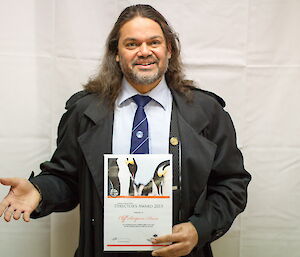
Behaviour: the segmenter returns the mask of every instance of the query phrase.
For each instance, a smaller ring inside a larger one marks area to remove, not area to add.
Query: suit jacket
[[[246,207],[247,191],[247,186],[251,178],[248,172],[244,169],[242,156],[236,145],[235,131],[229,115],[222,107],[222,99],[211,93],[196,89],[190,89],[194,100],[188,101],[179,93],[172,91],[173,101],[173,110],[177,115],[181,147],[181,177],[180,222],[192,221],[198,233],[198,244],[189,256],[212,257],[210,243],[224,234],[230,227],[235,217]],[[38,186],[43,196],[40,211],[32,214],[33,219],[55,212],[68,211],[80,204],[80,240],[75,256],[85,257],[108,256],[126,256],[126,253],[111,254],[103,252],[103,154],[112,153],[113,110],[109,109],[106,100],[96,95],[81,91],[70,98],[66,105],[67,112],[63,115],[58,128],[57,148],[50,161],[41,164],[41,172],[38,176],[30,178],[30,181]],[[131,253],[127,256],[151,256],[151,253]]]

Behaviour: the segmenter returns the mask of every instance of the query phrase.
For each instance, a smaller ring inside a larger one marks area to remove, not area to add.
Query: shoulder
[[[212,92],[197,88],[193,87],[189,87],[190,100],[185,101],[185,103],[181,105],[188,108],[180,108],[181,110],[185,109],[189,110],[189,114],[185,111],[188,115],[192,116],[196,119],[202,116],[202,119],[207,119],[209,122],[211,128],[215,126],[218,123],[225,119],[224,117],[228,115],[224,108],[226,104],[223,98]]]
[[[71,118],[75,121],[79,121],[83,123],[85,121],[92,121],[95,123],[100,120],[107,115],[113,113],[106,98],[101,95],[97,93],[92,93],[84,90],[79,92],[78,92],[71,96],[67,102],[65,107],[66,111],[64,115]]]
[[[216,103],[223,108],[227,105],[226,104],[223,98],[216,94],[212,92],[198,88],[194,87],[189,87],[189,89],[192,93],[192,102],[193,100],[203,105],[207,105],[216,104]]]
[[[204,133],[206,137],[214,142],[217,142],[213,138],[217,135],[235,135],[235,130],[229,113],[224,109],[225,105],[223,98],[212,92],[196,88],[191,88],[193,98],[190,105],[192,106],[191,110],[195,110],[194,117],[202,119],[207,119],[208,123]],[[200,114],[203,114],[201,118]]]
[[[88,92],[86,90],[82,90],[72,95],[67,101],[65,105],[65,108],[66,110],[77,109],[82,111],[86,109],[90,104],[98,101],[98,102],[100,101],[100,97],[97,94]]]

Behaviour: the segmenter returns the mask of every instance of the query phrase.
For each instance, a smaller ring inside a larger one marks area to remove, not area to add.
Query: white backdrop
[[[216,92],[225,99],[237,129],[239,145],[244,155],[246,167],[254,177],[249,189],[249,202],[246,211],[237,219],[232,228],[225,236],[212,245],[216,257],[300,257],[300,120],[298,100],[300,96],[300,0],[187,0],[175,1],[171,0],[143,1],[152,4],[167,18],[179,34],[182,44],[184,61],[188,78],[195,79],[202,88]],[[40,162],[49,159],[55,146],[57,124],[64,109],[64,104],[70,95],[81,89],[81,85],[97,70],[107,35],[120,12],[125,6],[142,1],[108,0],[0,0],[0,84],[1,88],[0,103],[0,176],[13,176],[28,177],[32,169],[38,172]],[[78,232],[78,210],[63,214],[57,214],[27,223],[14,221],[8,224],[0,219],[0,256],[18,257],[72,257],[77,244]],[[8,188],[0,187],[0,198],[6,194]]]

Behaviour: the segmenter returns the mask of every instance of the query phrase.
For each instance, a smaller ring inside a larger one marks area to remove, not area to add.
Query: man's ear
[[[172,55],[172,49],[171,44],[168,44],[167,48],[168,52],[167,55],[168,59],[170,59]]]
[[[115,58],[116,62],[119,62],[120,60],[118,53]]]
[[[170,59],[172,55],[170,51],[169,50],[167,55],[168,59]]]

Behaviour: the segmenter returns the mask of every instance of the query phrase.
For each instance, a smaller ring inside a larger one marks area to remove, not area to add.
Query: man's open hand
[[[7,186],[11,186],[9,192],[5,198],[0,203],[0,218],[4,212],[4,218],[8,223],[13,215],[14,220],[18,220],[23,214],[24,221],[29,222],[30,218],[30,215],[36,208],[38,206],[41,199],[40,193],[38,191],[27,179],[17,178],[0,178],[0,183]]]
[[[152,256],[160,256],[171,257],[184,256],[189,254],[196,245],[198,241],[198,234],[193,224],[189,222],[185,223],[182,223],[174,226],[172,234],[158,237],[152,241],[153,244],[172,242],[173,244],[159,249],[152,252]]]

